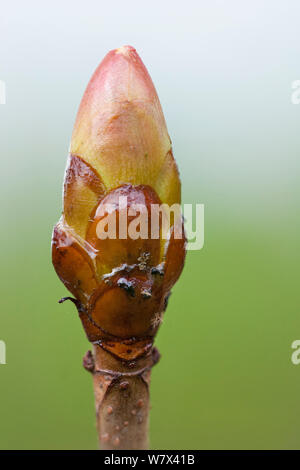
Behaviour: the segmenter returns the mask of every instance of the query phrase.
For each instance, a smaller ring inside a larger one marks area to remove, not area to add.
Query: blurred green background
[[[1,294],[0,339],[7,343],[7,365],[0,365],[0,449],[93,449],[97,448],[92,381],[81,365],[82,356],[89,347],[72,303],[60,305],[56,301],[67,293],[52,268],[50,257],[51,230],[61,213],[61,190],[70,136],[80,99],[92,73],[107,51],[123,44],[131,44],[137,48],[153,79],[161,99],[182,178],[184,202],[205,203],[205,245],[201,251],[189,252],[183,274],[175,288],[156,343],[162,355],[161,363],[153,369],[151,393],[151,441],[153,449],[300,449],[300,367],[291,363],[291,342],[300,338],[299,241],[300,106],[291,104],[291,82],[300,78],[299,46],[300,42],[299,15],[300,7],[298,1],[186,1],[120,2],[85,1],[19,2],[13,0],[1,7],[0,30],[0,79],[6,81],[7,103],[0,106],[0,143],[2,167]]]

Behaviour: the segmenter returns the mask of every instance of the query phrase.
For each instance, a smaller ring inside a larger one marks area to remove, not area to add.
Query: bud
[[[151,206],[180,204],[180,180],[160,103],[150,76],[135,50],[128,45],[108,53],[93,75],[83,96],[72,135],[69,158],[65,176],[63,215],[54,229],[52,244],[53,264],[60,279],[75,298],[81,320],[89,340],[98,344],[105,350],[126,361],[138,358],[149,352],[166,306],[170,290],[182,271],[185,255],[185,237],[178,238],[174,235],[176,226],[182,226],[182,216],[172,214],[170,230],[166,239],[162,236],[162,218],[160,213],[158,221],[158,238],[151,237],[153,222],[151,215]],[[109,225],[111,220],[114,237],[106,236],[105,227]],[[132,237],[130,233],[134,227],[140,230],[140,236]],[[140,212],[136,210],[137,205],[145,209]],[[137,213],[140,217],[139,225],[136,217]]]

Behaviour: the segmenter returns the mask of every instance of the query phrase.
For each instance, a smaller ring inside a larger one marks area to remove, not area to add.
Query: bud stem
[[[149,409],[149,390],[151,369],[158,359],[158,351],[154,348],[149,355],[134,362],[126,363],[107,352],[98,345],[94,345],[93,356],[89,352],[84,359],[84,365],[93,375],[98,433],[100,448],[104,450],[115,450],[119,449],[132,450],[148,449],[149,444],[148,437]]]

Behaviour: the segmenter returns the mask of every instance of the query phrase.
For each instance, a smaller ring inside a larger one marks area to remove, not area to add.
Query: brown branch
[[[158,351],[153,347],[151,353],[135,362],[125,362],[118,359],[98,345],[94,345],[93,354],[89,351],[84,358],[83,362],[86,369],[93,373],[93,377],[98,431],[100,448],[104,450],[111,450],[118,449],[133,450],[148,449],[149,399],[149,391],[151,368],[159,359]]]

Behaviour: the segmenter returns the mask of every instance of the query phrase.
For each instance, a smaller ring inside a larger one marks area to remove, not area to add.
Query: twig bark
[[[104,450],[124,449],[129,450],[149,449],[148,431],[149,423],[149,391],[151,368],[159,360],[159,353],[154,347],[146,357],[127,363],[118,359],[98,345],[94,345],[93,354],[89,351],[84,358],[84,367],[93,374],[97,423],[100,448]]]

